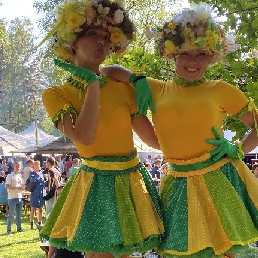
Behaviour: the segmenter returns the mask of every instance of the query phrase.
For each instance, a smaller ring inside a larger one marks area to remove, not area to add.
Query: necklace
[[[75,76],[70,76],[67,80],[70,84],[77,88],[81,90],[84,90],[85,89],[85,85],[78,80],[77,80]],[[106,85],[107,79],[107,75],[102,75],[102,73],[99,77],[99,81],[100,87],[101,88]]]
[[[183,78],[177,75],[172,79],[177,83],[177,84],[183,86],[183,87],[196,86],[201,84],[206,80],[204,79],[206,78],[202,77],[199,79],[191,82],[186,80]]]

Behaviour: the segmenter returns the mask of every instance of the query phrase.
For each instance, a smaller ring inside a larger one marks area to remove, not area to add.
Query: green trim
[[[191,82],[186,80],[183,78],[176,75],[173,79],[175,83],[176,82],[179,86],[180,85],[184,87],[195,86],[201,85],[206,79],[203,77],[202,77],[199,79]]]
[[[81,90],[85,90],[85,84],[84,84],[77,80],[75,76],[71,75],[73,76],[71,76],[67,79],[67,83],[68,82],[73,86]],[[103,75],[99,76],[99,82],[100,88],[104,87],[107,82],[108,79],[107,75]]]
[[[86,246],[86,244],[85,243],[71,246],[71,245],[72,244],[65,239],[55,239],[49,238],[46,236],[41,236],[43,237],[48,240],[49,240],[49,243],[58,248],[63,248],[72,251],[87,252],[85,253],[96,252],[105,252],[109,251],[110,252],[117,258],[124,254],[131,254],[135,252],[144,252],[157,248],[160,243],[160,236],[158,235],[151,235],[147,238],[146,238],[139,242],[132,245],[127,246],[122,242],[116,243],[109,247],[105,249],[103,248]]]
[[[143,117],[145,115],[139,114],[138,112],[131,115],[131,120],[133,120],[140,117]]]
[[[212,165],[218,162],[224,158],[225,157],[222,157],[218,160],[213,160],[211,156],[210,158],[204,161],[195,163],[194,164],[180,165],[172,164],[168,164],[170,165],[170,169],[174,171],[181,172],[197,171],[211,166]]]
[[[129,161],[133,159],[137,156],[137,153],[136,148],[133,153],[129,156],[118,156],[110,157],[100,156],[96,156],[88,158],[81,157],[85,160],[92,161],[109,162],[125,162]]]
[[[211,258],[209,257],[216,258],[223,258],[224,254],[219,255],[215,255],[213,248],[209,247],[205,249],[191,255],[183,255],[181,256],[169,254],[165,253],[164,256],[167,258],[184,258],[182,257],[191,258]],[[247,246],[243,246],[237,245],[235,246],[234,246],[226,253],[232,253],[237,252],[241,250],[247,249]]]
[[[188,209],[187,186],[187,178],[176,178],[173,183],[173,187],[171,190],[170,199],[167,205],[166,210],[164,213],[165,238],[158,249],[162,251],[167,250],[176,250],[179,252],[186,252],[188,249]],[[170,183],[168,181],[164,183]]]
[[[249,102],[247,105],[240,110],[237,114],[231,116],[238,120],[245,114],[248,112],[248,108]]]
[[[79,167],[84,170],[88,172],[93,172],[94,174],[98,174],[104,176],[110,176],[114,177],[120,175],[124,175],[132,172],[136,172],[139,168],[139,164],[135,165],[137,166],[132,167],[122,170],[106,170],[94,168],[91,167],[83,164],[82,163]]]
[[[70,114],[74,113],[77,117],[77,113],[73,107],[69,107],[65,109],[62,109],[56,113],[52,120],[52,121],[56,126],[56,123],[60,120],[61,120],[63,124],[63,119],[66,114]]]

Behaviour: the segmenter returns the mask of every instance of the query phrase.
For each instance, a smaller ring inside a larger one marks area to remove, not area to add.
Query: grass
[[[45,258],[45,252],[40,249],[40,243],[39,234],[38,230],[31,230],[30,228],[29,215],[25,216],[23,213],[22,222],[22,227],[26,232],[16,233],[16,225],[15,220],[13,220],[12,227],[12,235],[6,235],[6,218],[4,214],[0,212],[0,258]]]
[[[16,225],[14,220],[12,226],[12,230],[13,234],[8,236],[6,234],[6,218],[4,214],[0,213],[0,258],[45,258],[45,252],[40,249],[40,241],[39,237],[38,230],[30,230],[29,215],[25,216],[23,213],[22,226],[25,231],[26,232],[16,233]],[[236,258],[258,258],[258,248],[247,248],[246,250],[242,251],[237,254]],[[44,218],[43,221],[44,224]]]

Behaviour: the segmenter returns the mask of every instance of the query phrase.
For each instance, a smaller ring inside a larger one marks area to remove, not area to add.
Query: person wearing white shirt
[[[9,213],[7,219],[7,235],[11,235],[11,228],[12,220],[14,216],[14,211],[16,215],[16,221],[17,231],[20,232],[24,232],[24,231],[21,226],[22,206],[23,206],[22,197],[22,193],[25,188],[24,181],[23,177],[22,176],[19,172],[21,168],[21,162],[18,161],[14,163],[14,171],[9,174],[8,175],[6,179],[6,188],[8,193],[8,197]]]

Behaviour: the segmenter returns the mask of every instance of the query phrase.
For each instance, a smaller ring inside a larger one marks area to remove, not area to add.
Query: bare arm
[[[5,188],[11,190],[16,190],[16,189],[20,190],[24,190],[25,188],[25,186],[24,185],[15,187],[10,185],[11,184],[7,184],[6,183]]]
[[[254,119],[253,114],[252,112],[249,112],[242,116],[241,121],[245,123],[247,126],[251,128],[251,129],[244,139],[243,142],[243,146],[245,153],[248,153],[258,146],[258,138],[257,133],[255,127],[255,123]],[[256,115],[256,121],[258,121],[258,115]]]
[[[118,81],[125,82],[125,83],[129,83],[130,76],[131,76],[133,72],[126,68],[117,64],[112,65],[106,66],[101,68],[101,72],[109,77]]]
[[[80,113],[76,120],[76,115],[73,114],[72,117],[68,114],[64,115],[63,123],[60,119],[57,123],[57,128],[62,132],[68,137],[74,141],[78,142],[84,145],[90,145],[94,142],[98,124],[99,116],[100,96],[99,81],[94,81],[87,87],[87,91],[85,95],[84,102]],[[74,120],[74,126],[72,125]]]
[[[133,129],[137,134],[143,142],[144,142],[151,147],[152,147],[156,149],[160,149],[159,143],[152,124],[146,116],[142,116],[138,118],[132,120],[131,124]]]

